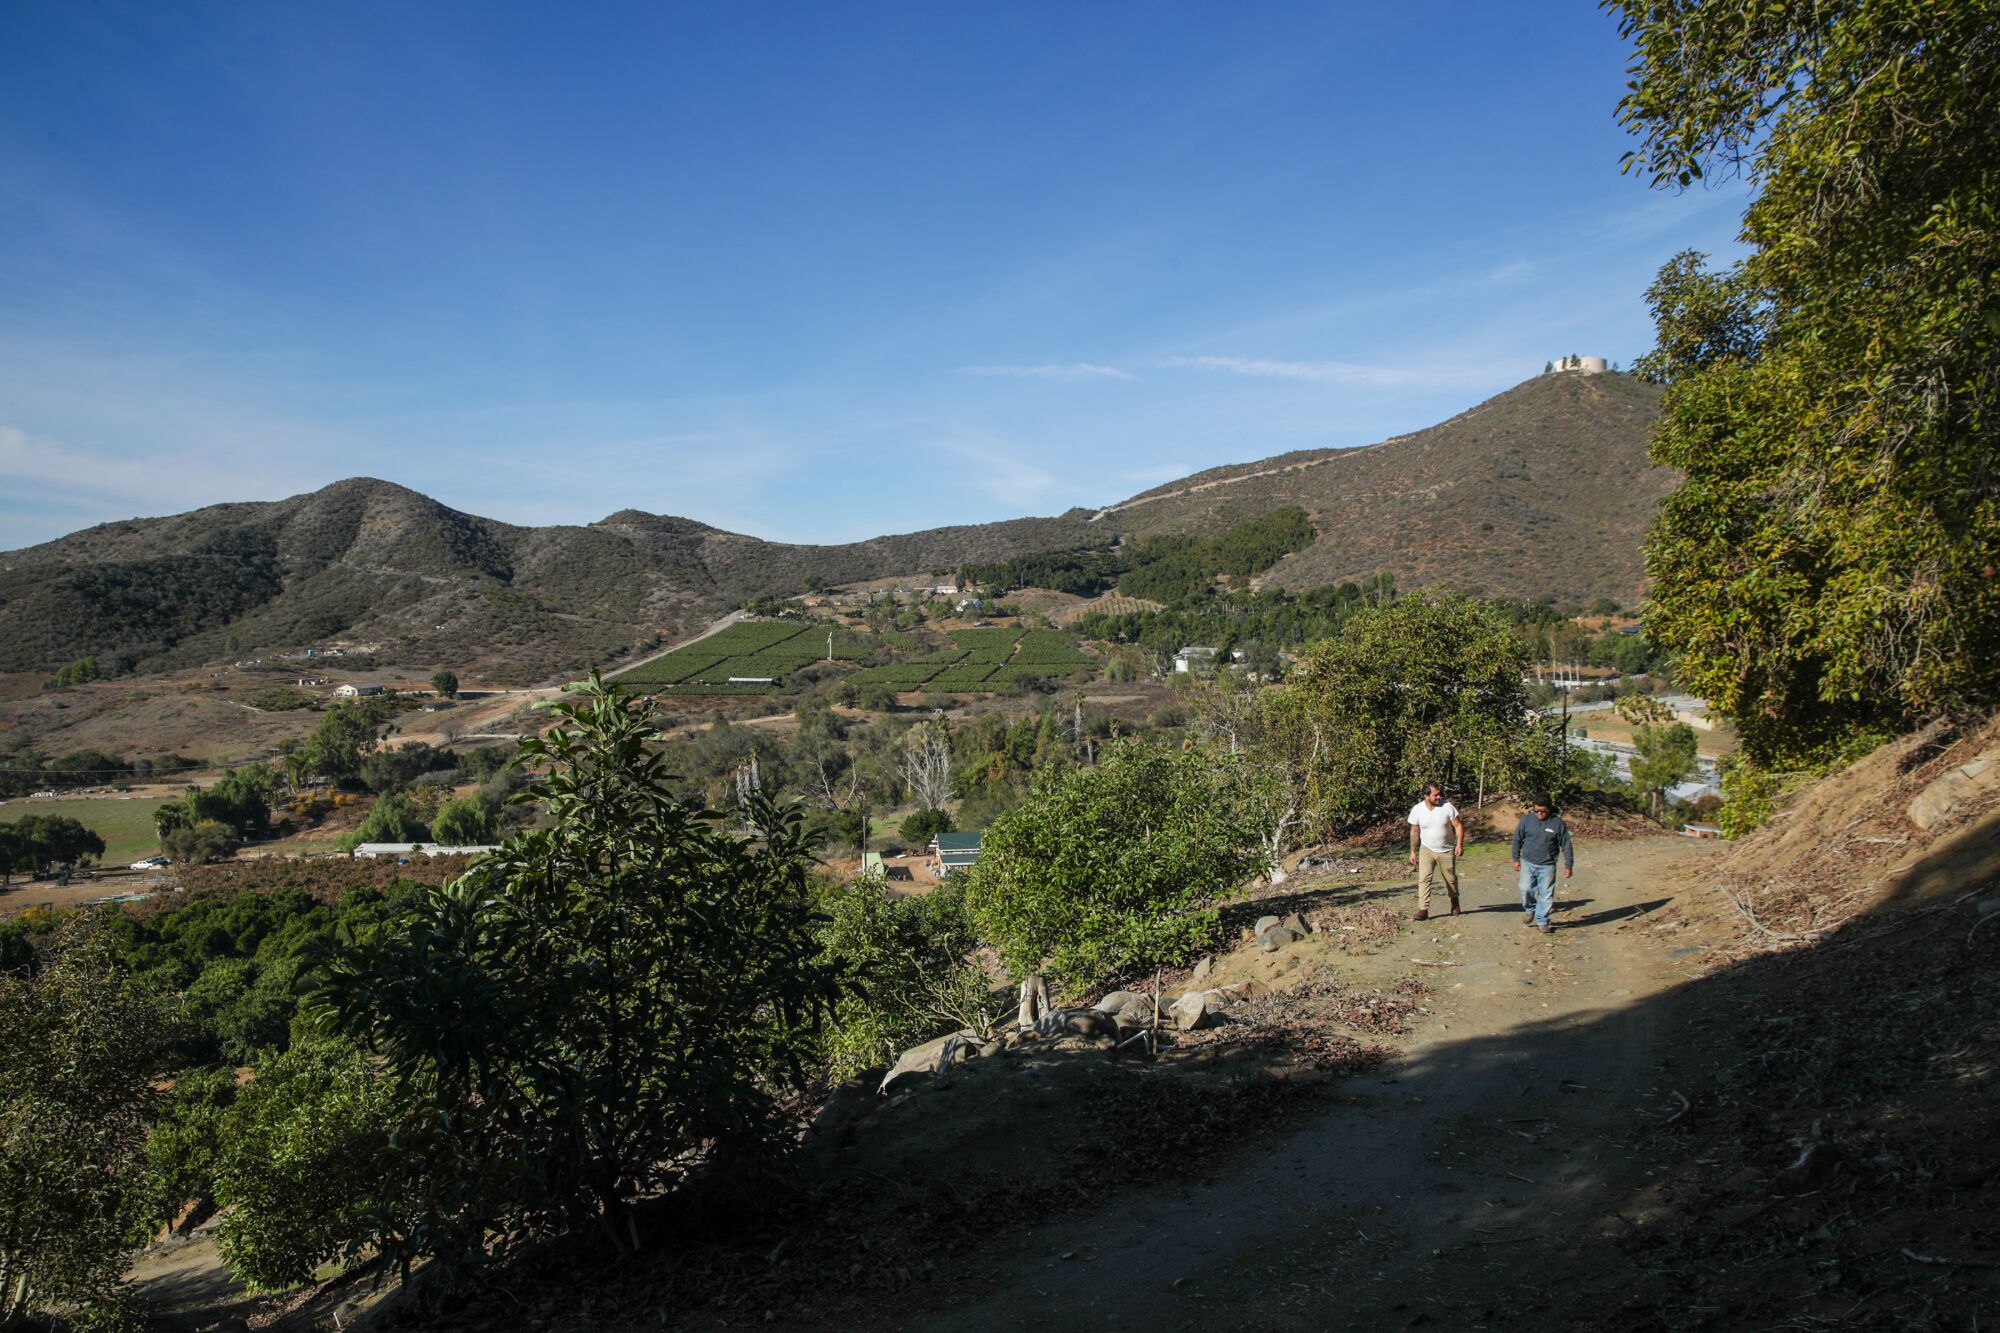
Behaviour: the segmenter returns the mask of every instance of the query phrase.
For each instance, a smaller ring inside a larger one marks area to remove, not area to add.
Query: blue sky
[[[1301,448],[1365,443],[1440,420],[1576,351],[1627,361],[1651,344],[1641,292],[1676,249],[1731,250],[1741,192],[1654,193],[1618,173],[1624,55],[1612,21],[1590,6],[1193,4],[75,4],[36,0],[0,7],[0,549],[34,543],[98,521],[299,493],[354,474],[389,478],[471,512],[522,523],[588,522],[631,506],[786,540],[828,541],[1105,503],[1201,467]]]

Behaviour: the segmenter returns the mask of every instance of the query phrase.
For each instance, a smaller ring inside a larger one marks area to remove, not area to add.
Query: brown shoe
[[[1426,909],[1419,909],[1415,915],[1415,919],[1420,921],[1428,919],[1429,914]]]
[[[1456,916],[1461,914],[1461,909],[1459,903],[1454,900],[1449,912],[1450,915]]]

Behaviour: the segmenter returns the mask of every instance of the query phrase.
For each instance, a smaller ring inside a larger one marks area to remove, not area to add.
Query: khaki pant
[[[1456,868],[1456,855],[1453,851],[1435,852],[1421,845],[1418,852],[1417,895],[1418,910],[1427,912],[1434,878],[1441,882],[1449,895],[1451,905],[1455,908],[1459,906],[1458,878]]]

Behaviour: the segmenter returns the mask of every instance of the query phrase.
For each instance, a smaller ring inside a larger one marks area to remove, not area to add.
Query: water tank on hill
[[[1567,356],[1552,363],[1554,372],[1568,372],[1586,374],[1606,373],[1610,368],[1606,358],[1595,356]]]

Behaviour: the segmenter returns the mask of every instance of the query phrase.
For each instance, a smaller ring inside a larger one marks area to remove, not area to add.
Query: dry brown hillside
[[[1646,443],[1658,413],[1659,389],[1625,374],[1550,374],[1528,381],[1438,425],[1363,448],[1303,452],[1199,473],[1104,510],[1095,522],[1139,534],[1218,531],[1287,504],[1306,507],[1324,535],[1316,545],[1281,562],[1267,581],[1295,589],[1393,571],[1402,587],[1439,584],[1529,598],[1633,600],[1644,585],[1641,540],[1655,507],[1678,478],[1646,461]]]

